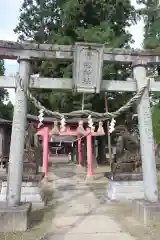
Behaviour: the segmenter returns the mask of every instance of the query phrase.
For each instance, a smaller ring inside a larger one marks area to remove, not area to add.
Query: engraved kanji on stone
[[[103,52],[101,46],[97,45],[90,46],[90,44],[87,46],[76,43],[75,55],[75,59],[74,78],[75,86],[77,86],[76,89],[79,92],[99,92],[100,90],[100,85],[102,78],[102,66],[103,62],[102,60],[103,56]]]
[[[85,55],[88,60],[92,60],[91,59],[93,55],[91,51],[86,51],[84,55]]]
[[[91,84],[92,80],[91,82],[92,67],[92,63],[88,62],[84,62],[83,67],[84,67],[83,74],[83,78],[82,83],[89,84]]]

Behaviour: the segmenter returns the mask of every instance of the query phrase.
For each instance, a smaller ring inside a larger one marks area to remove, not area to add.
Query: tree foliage
[[[144,48],[152,48],[152,49],[156,48],[160,46],[160,11],[159,0],[152,0],[142,1],[140,0],[139,2],[144,4],[145,8],[144,6],[143,12],[142,12],[145,24],[144,31]]]
[[[160,8],[159,1],[157,0],[152,0],[142,1],[140,0],[139,2],[143,3],[145,7],[144,8],[142,13],[143,15],[145,25],[144,30],[144,48],[149,49],[156,49],[160,47]],[[155,139],[159,144],[160,142],[160,105],[159,101],[160,93],[158,92],[156,93],[152,93],[151,96],[151,103],[157,103],[152,106],[152,113],[153,131]],[[152,77],[155,77],[160,75],[160,66],[155,65],[148,70],[148,75]]]
[[[22,6],[18,24],[15,29],[15,31],[19,36],[19,40],[23,40],[32,41],[40,43],[63,44],[73,44],[78,41],[81,42],[90,42],[103,44],[107,47],[124,47],[128,48],[132,40],[132,35],[125,29],[136,22],[137,16],[134,7],[130,5],[130,0],[102,0],[91,1],[89,0],[46,0],[24,0]],[[58,110],[62,112],[70,111],[81,107],[82,98],[81,94],[72,95],[71,93],[58,93],[51,90],[47,91],[46,97],[42,97],[43,90],[38,90],[37,98],[47,107],[54,110]],[[33,64],[33,72],[38,73],[46,77],[72,77],[72,62],[65,61],[61,62],[56,60],[52,61],[38,61]],[[130,74],[130,66],[121,66],[118,64],[106,65],[105,63],[103,71],[103,79],[117,79],[121,80],[127,78]],[[104,112],[104,98],[103,94],[97,95],[87,95],[85,97],[85,107],[90,108],[99,112]],[[124,93],[108,93],[109,100],[108,101],[110,112],[120,107],[130,96],[130,94]],[[29,109],[32,112],[36,110],[31,105]]]
[[[152,111],[152,115],[153,129],[154,137],[157,143],[160,144],[160,106],[159,104],[155,106]]]

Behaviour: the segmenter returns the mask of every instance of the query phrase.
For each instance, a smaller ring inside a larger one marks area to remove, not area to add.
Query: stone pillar
[[[150,109],[149,94],[147,89],[146,89],[142,97],[137,109],[138,115],[139,128],[140,136],[140,140],[141,154],[142,162],[143,174],[144,190],[145,200],[147,200],[151,202],[157,202],[158,200],[157,178],[156,169],[155,155],[154,148],[154,144],[152,126],[151,110]],[[133,70],[133,74],[134,78],[137,83],[137,90],[139,90],[147,84],[146,71],[145,65],[135,63],[138,64],[134,66]]]
[[[2,127],[1,125],[0,130],[0,169],[3,168],[3,163],[4,159],[3,161],[4,153],[4,126]]]
[[[34,146],[38,148],[39,146],[39,139],[37,134],[34,134]]]
[[[13,118],[12,130],[11,141],[10,149],[9,164],[8,178],[7,197],[7,202],[8,206],[12,207],[17,206],[20,204],[21,194],[21,189],[23,170],[24,145],[24,140],[26,123],[27,113],[27,97],[25,92],[27,88],[29,83],[30,73],[30,64],[29,59],[23,58],[22,60],[22,57],[19,61],[20,66],[19,67],[19,71],[20,81],[17,81],[17,86],[16,91],[15,102]]]

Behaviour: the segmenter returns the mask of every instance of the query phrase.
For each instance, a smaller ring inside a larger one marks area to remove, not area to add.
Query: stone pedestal
[[[42,179],[44,175],[45,174],[40,173],[36,175],[30,174],[24,175],[22,180],[21,197],[21,202],[27,202],[36,203],[44,205],[44,200],[43,202],[44,197],[39,187],[39,184]],[[2,181],[2,185],[0,193],[0,202],[6,202],[7,186],[7,175],[3,175],[5,176],[1,176]]]
[[[24,150],[24,154],[23,171],[22,183],[21,194],[21,202],[28,202],[41,204],[42,206],[45,204],[43,200],[44,200],[44,197],[40,190],[39,184],[43,178],[45,173],[39,172],[39,165],[38,161],[39,159],[37,153],[38,155],[38,151],[35,149],[31,149],[29,150]],[[8,165],[6,169],[6,175],[5,173],[2,177],[1,175],[0,178],[2,181],[2,185],[0,193],[0,201],[4,202],[6,201],[7,189],[7,181],[8,169]]]
[[[21,231],[25,231],[29,228],[30,224],[30,218],[31,208],[31,204],[29,203],[24,203],[19,206],[13,208],[9,208],[5,203],[1,202],[0,203],[0,232],[12,232]]]
[[[144,200],[134,200],[132,206],[133,216],[137,218],[140,222],[147,226],[151,226],[156,224],[160,222],[160,202],[154,203],[149,202]]]
[[[143,184],[142,175],[140,174],[117,174],[114,177],[112,173],[106,173],[105,176],[107,177],[108,181],[106,191],[106,198],[111,201],[115,201],[117,202],[121,201],[125,201],[137,199],[144,199],[144,188]]]

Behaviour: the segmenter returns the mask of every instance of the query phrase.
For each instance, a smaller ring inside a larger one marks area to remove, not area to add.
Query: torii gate
[[[42,136],[43,142],[43,170],[45,174],[46,178],[48,175],[48,144],[49,136],[52,136],[52,129],[50,129],[46,126],[37,131],[37,135]],[[85,136],[87,140],[87,163],[88,165],[87,172],[88,170],[87,175],[89,177],[93,176],[92,161],[92,137],[105,135],[105,132],[91,132],[89,128],[84,130],[84,134],[83,137]],[[66,131],[62,132],[60,130],[59,135],[62,136],[77,136],[78,142],[78,167],[81,167],[82,161],[81,136],[80,137],[77,133],[77,129],[73,130],[68,127],[67,126]]]
[[[133,92],[138,90],[142,87],[147,84],[146,71],[146,66],[150,64],[160,64],[160,54],[157,50],[147,51],[136,51],[125,49],[109,49],[105,48],[101,45],[79,43],[79,46],[70,46],[27,43],[20,43],[0,41],[0,57],[6,59],[15,59],[19,58],[19,73],[23,87],[22,89],[19,82],[16,82],[15,77],[0,77],[0,87],[7,88],[16,88],[16,94],[13,120],[11,141],[10,152],[7,201],[8,206],[15,206],[20,203],[21,187],[23,163],[24,139],[27,111],[27,97],[25,93],[28,86],[32,88],[42,88],[69,91],[76,88],[82,92],[91,92],[108,91]],[[146,200],[153,202],[158,202],[158,195],[155,158],[151,114],[148,90],[146,89],[137,109],[138,113],[140,136],[143,171],[144,190]],[[34,58],[45,59],[66,59],[71,60],[74,58],[75,65],[74,74],[74,83],[71,79],[49,78],[35,78],[34,76],[30,76],[30,60]],[[128,81],[111,81],[103,80],[100,85],[101,72],[103,61],[110,63],[118,62],[124,64],[124,63],[133,65],[133,78]],[[158,82],[151,81],[149,91],[160,91],[160,83]],[[82,76],[87,66],[87,71],[90,71],[90,76],[87,83]],[[93,56],[90,58],[90,62],[86,64],[86,57],[90,49]],[[18,147],[19,148],[15,148],[15,142]]]

